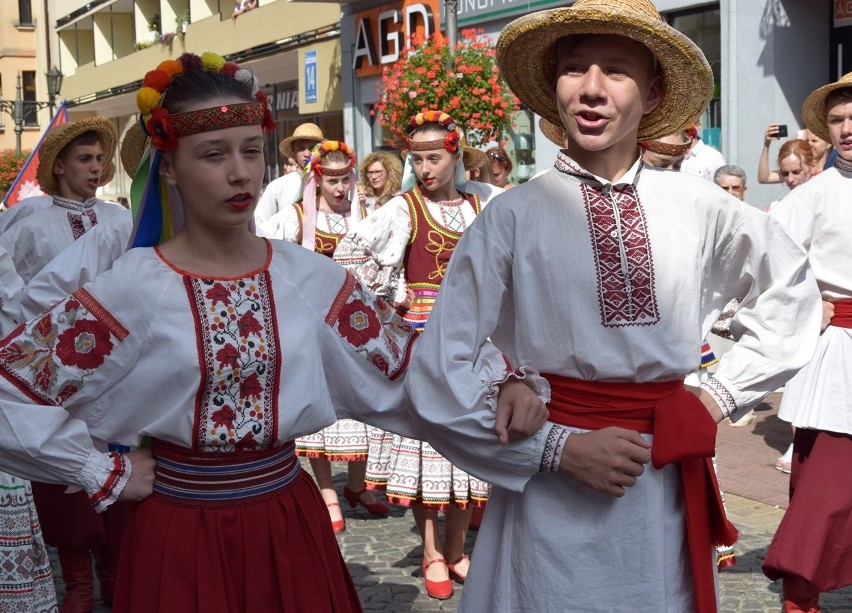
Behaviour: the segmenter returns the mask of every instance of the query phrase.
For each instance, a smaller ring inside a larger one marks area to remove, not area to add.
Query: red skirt
[[[852,470],[852,435],[798,428],[795,433],[790,489],[791,497],[789,506],[776,532],[763,565],[763,570],[767,577],[774,580],[788,576],[797,576],[806,579],[820,592],[852,585]]]
[[[45,542],[51,546],[59,548],[71,548],[88,549],[100,546],[107,542],[103,517],[94,510],[84,490],[66,494],[67,485],[32,482],[33,496],[40,521]]]
[[[312,479],[296,465],[299,473],[282,489],[244,503],[220,506],[205,501],[195,506],[157,493],[138,504],[125,530],[117,577],[113,612],[118,613],[180,612],[185,613],[238,613],[361,612],[357,593],[337,544],[326,507]]]

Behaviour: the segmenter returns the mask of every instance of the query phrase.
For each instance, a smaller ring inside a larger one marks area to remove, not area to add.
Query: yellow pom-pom
[[[327,141],[326,143],[326,147],[328,151],[335,151],[339,149],[339,143],[336,141]]]
[[[173,59],[169,59],[162,62],[158,65],[157,69],[166,72],[170,77],[174,77],[174,76],[183,72],[183,68],[182,63],[178,60]]]
[[[161,94],[152,88],[148,87],[142,87],[137,93],[136,99],[138,107],[142,115],[150,115],[154,108],[155,108],[159,105]]]
[[[207,51],[203,53],[201,56],[202,67],[207,70],[219,72],[225,63],[225,59],[221,56],[215,53]]]

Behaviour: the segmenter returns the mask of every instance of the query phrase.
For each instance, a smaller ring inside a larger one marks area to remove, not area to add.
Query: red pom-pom
[[[143,81],[143,85],[151,88],[162,94],[171,82],[171,76],[165,71],[157,69],[146,73]]]
[[[220,72],[229,76],[233,78],[235,74],[239,69],[239,67],[236,63],[228,61],[221,68]]]

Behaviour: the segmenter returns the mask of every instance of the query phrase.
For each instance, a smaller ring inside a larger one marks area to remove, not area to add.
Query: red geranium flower
[[[81,319],[59,335],[56,350],[56,355],[63,364],[74,366],[87,370],[96,368],[104,362],[105,357],[111,353],[113,346],[108,328],[96,320]]]
[[[176,148],[178,138],[170,121],[168,111],[164,108],[158,105],[152,112],[151,116],[146,125],[147,130],[157,148],[163,151],[170,151]]]
[[[351,344],[356,347],[361,347],[372,339],[377,338],[380,330],[380,323],[373,310],[360,300],[355,300],[343,306],[341,310],[338,321],[339,330],[342,336]]]

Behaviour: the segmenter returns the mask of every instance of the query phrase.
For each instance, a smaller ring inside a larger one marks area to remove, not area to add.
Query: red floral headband
[[[178,59],[161,62],[156,69],[147,73],[143,81],[143,86],[137,93],[137,103],[141,116],[141,122],[157,148],[163,151],[173,150],[177,145],[177,139],[185,135],[243,125],[261,125],[265,131],[274,130],[275,123],[269,110],[267,97],[260,89],[256,78],[250,70],[239,67],[236,63],[226,62],[224,58],[212,52],[205,52],[200,56],[190,53],[184,53]],[[257,102],[222,106],[182,113],[170,114],[161,103],[174,77],[180,74],[189,73],[199,70],[207,70],[225,74],[249,86]]]
[[[356,157],[354,151],[344,142],[340,141],[324,140],[319,143],[313,148],[311,157],[305,167],[305,172],[312,172],[317,176],[344,176],[349,174],[351,169],[354,169],[356,165]],[[332,151],[340,151],[346,154],[349,159],[349,163],[347,167],[342,169],[331,169],[322,167],[322,161],[325,156]]]
[[[407,146],[410,151],[426,151],[440,149],[444,149],[451,153],[455,153],[459,151],[462,137],[462,132],[453,118],[444,112],[438,111],[428,111],[419,113],[412,118],[409,123],[412,132],[418,127],[428,123],[433,123],[438,124],[445,128],[448,132],[445,138],[434,140],[412,142],[410,133],[406,136]]]

